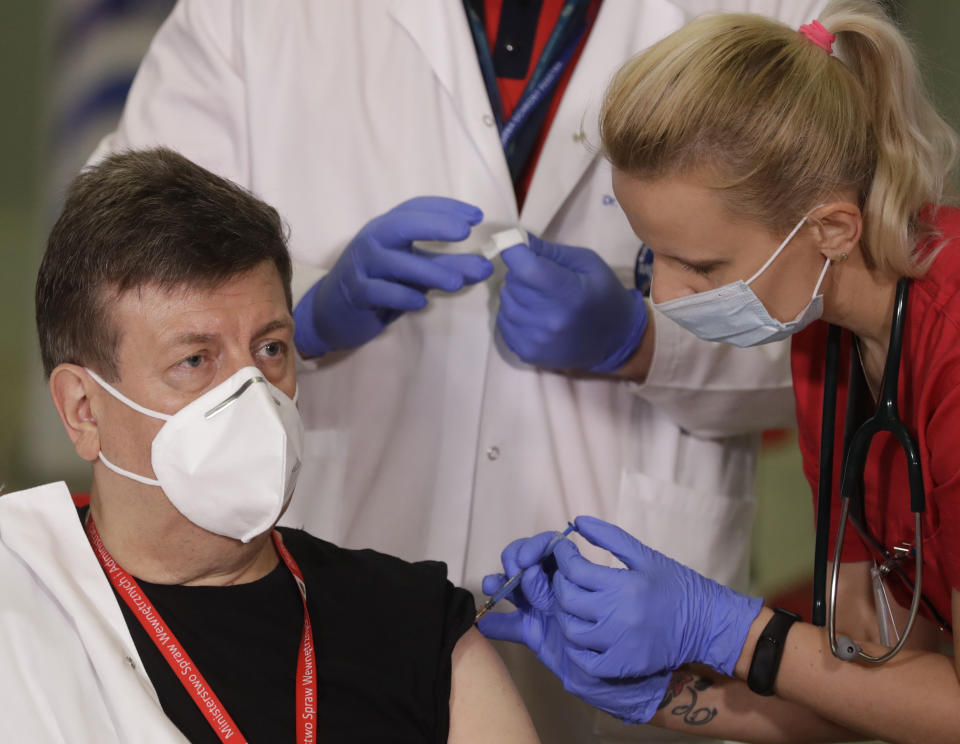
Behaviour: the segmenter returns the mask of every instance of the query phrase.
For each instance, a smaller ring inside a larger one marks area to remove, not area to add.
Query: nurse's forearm
[[[830,651],[825,629],[798,622],[789,631],[774,690],[778,697],[804,707],[822,717],[862,734],[864,738],[876,738],[891,742],[921,742],[925,744],[960,741],[960,683],[952,660],[941,653],[904,649],[890,662],[880,665],[838,660]],[[752,625],[735,670],[738,679],[746,680],[756,640],[773,612],[765,607]],[[885,650],[880,646],[863,641],[864,651],[877,655]]]
[[[718,674],[704,667],[689,665],[674,673],[669,690],[650,724],[671,730],[715,738],[760,743],[857,741],[863,737],[825,719],[803,706],[775,697],[762,697],[752,692],[744,682]]]

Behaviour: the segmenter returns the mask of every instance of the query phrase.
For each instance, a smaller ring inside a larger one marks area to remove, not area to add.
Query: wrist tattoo
[[[717,709],[707,706],[697,707],[698,694],[712,686],[714,681],[704,677],[699,677],[689,672],[682,670],[676,670],[671,678],[666,694],[659,705],[658,710],[664,709],[689,694],[690,702],[676,705],[669,710],[670,714],[681,717],[686,724],[693,726],[700,726],[709,723],[717,715]]]

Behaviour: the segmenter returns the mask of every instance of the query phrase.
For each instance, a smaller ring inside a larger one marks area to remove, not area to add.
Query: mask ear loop
[[[776,250],[760,268],[750,278],[745,281],[746,286],[750,284],[765,271],[784,249],[790,241],[805,223],[808,218],[806,214],[791,231]]]
[[[161,487],[160,481],[126,470],[110,462],[105,456],[101,450],[98,454],[98,459],[110,470],[120,475],[143,484],[152,486]]]
[[[92,370],[88,368],[83,369],[107,392],[131,408],[145,415],[166,421],[170,420],[172,416],[154,411],[136,403],[111,386]],[[149,478],[124,469],[110,462],[100,450],[97,457],[108,469],[122,476],[143,484],[158,487],[162,486],[158,480]]]
[[[830,258],[826,258],[823,269],[822,269],[812,295],[811,299],[816,298],[829,267],[832,262]],[[816,205],[803,219],[809,219],[816,223],[822,227],[822,224],[819,219],[812,218],[808,215],[826,204],[826,202]]]
[[[826,202],[818,204],[814,207],[806,214],[802,218],[786,237],[777,249],[761,267],[755,274],[745,281],[746,286],[750,284],[767,269],[801,228],[810,217],[809,214],[818,209],[826,204]],[[813,295],[815,297],[826,270],[826,266],[819,279]]]
[[[831,263],[831,261],[828,257],[825,261],[823,268],[820,273],[819,277],[814,289],[811,299],[816,298],[817,296],[826,273]]]
[[[89,368],[83,369],[106,391],[129,407],[139,412],[148,416],[166,421],[172,419],[171,415],[160,413],[147,408],[133,401],[102,379],[99,375]]]

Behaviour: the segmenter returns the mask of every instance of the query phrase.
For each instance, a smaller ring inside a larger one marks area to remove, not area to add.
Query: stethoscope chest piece
[[[855,659],[861,652],[861,647],[853,641],[853,639],[845,635],[839,635],[836,639],[836,648],[833,652],[837,658],[847,661]]]

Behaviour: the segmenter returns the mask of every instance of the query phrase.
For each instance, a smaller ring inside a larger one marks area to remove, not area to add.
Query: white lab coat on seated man
[[[431,293],[427,309],[403,316],[364,347],[310,361],[300,375],[300,406],[306,426],[305,463],[287,521],[344,546],[369,546],[413,560],[431,558],[448,562],[450,579],[478,592],[481,578],[499,567],[499,552],[514,538],[562,526],[581,512],[603,517],[718,581],[742,587],[747,577],[754,468],[760,431],[792,422],[793,405],[786,343],[743,350],[699,341],[658,314],[654,362],[644,386],[603,379],[580,379],[523,365],[493,332],[503,265],[488,281],[451,295]],[[256,192],[287,219],[300,294],[331,265],[366,221],[414,195],[444,195],[480,205],[486,217],[467,242],[438,249],[476,252],[494,231],[518,224],[548,240],[595,249],[630,287],[639,244],[612,195],[610,165],[599,155],[598,112],[605,84],[625,59],[683,25],[697,13],[715,10],[763,12],[795,27],[816,17],[824,0],[605,0],[544,144],[522,211],[517,204],[461,0],[288,0],[280,5],[254,0],[181,0],[155,39],[134,82],[121,123],[94,154],[162,143]]]
[[[0,742],[40,744],[186,744],[187,740],[164,713],[141,661],[108,579],[93,553],[65,484],[60,482],[0,496],[0,718]]]

